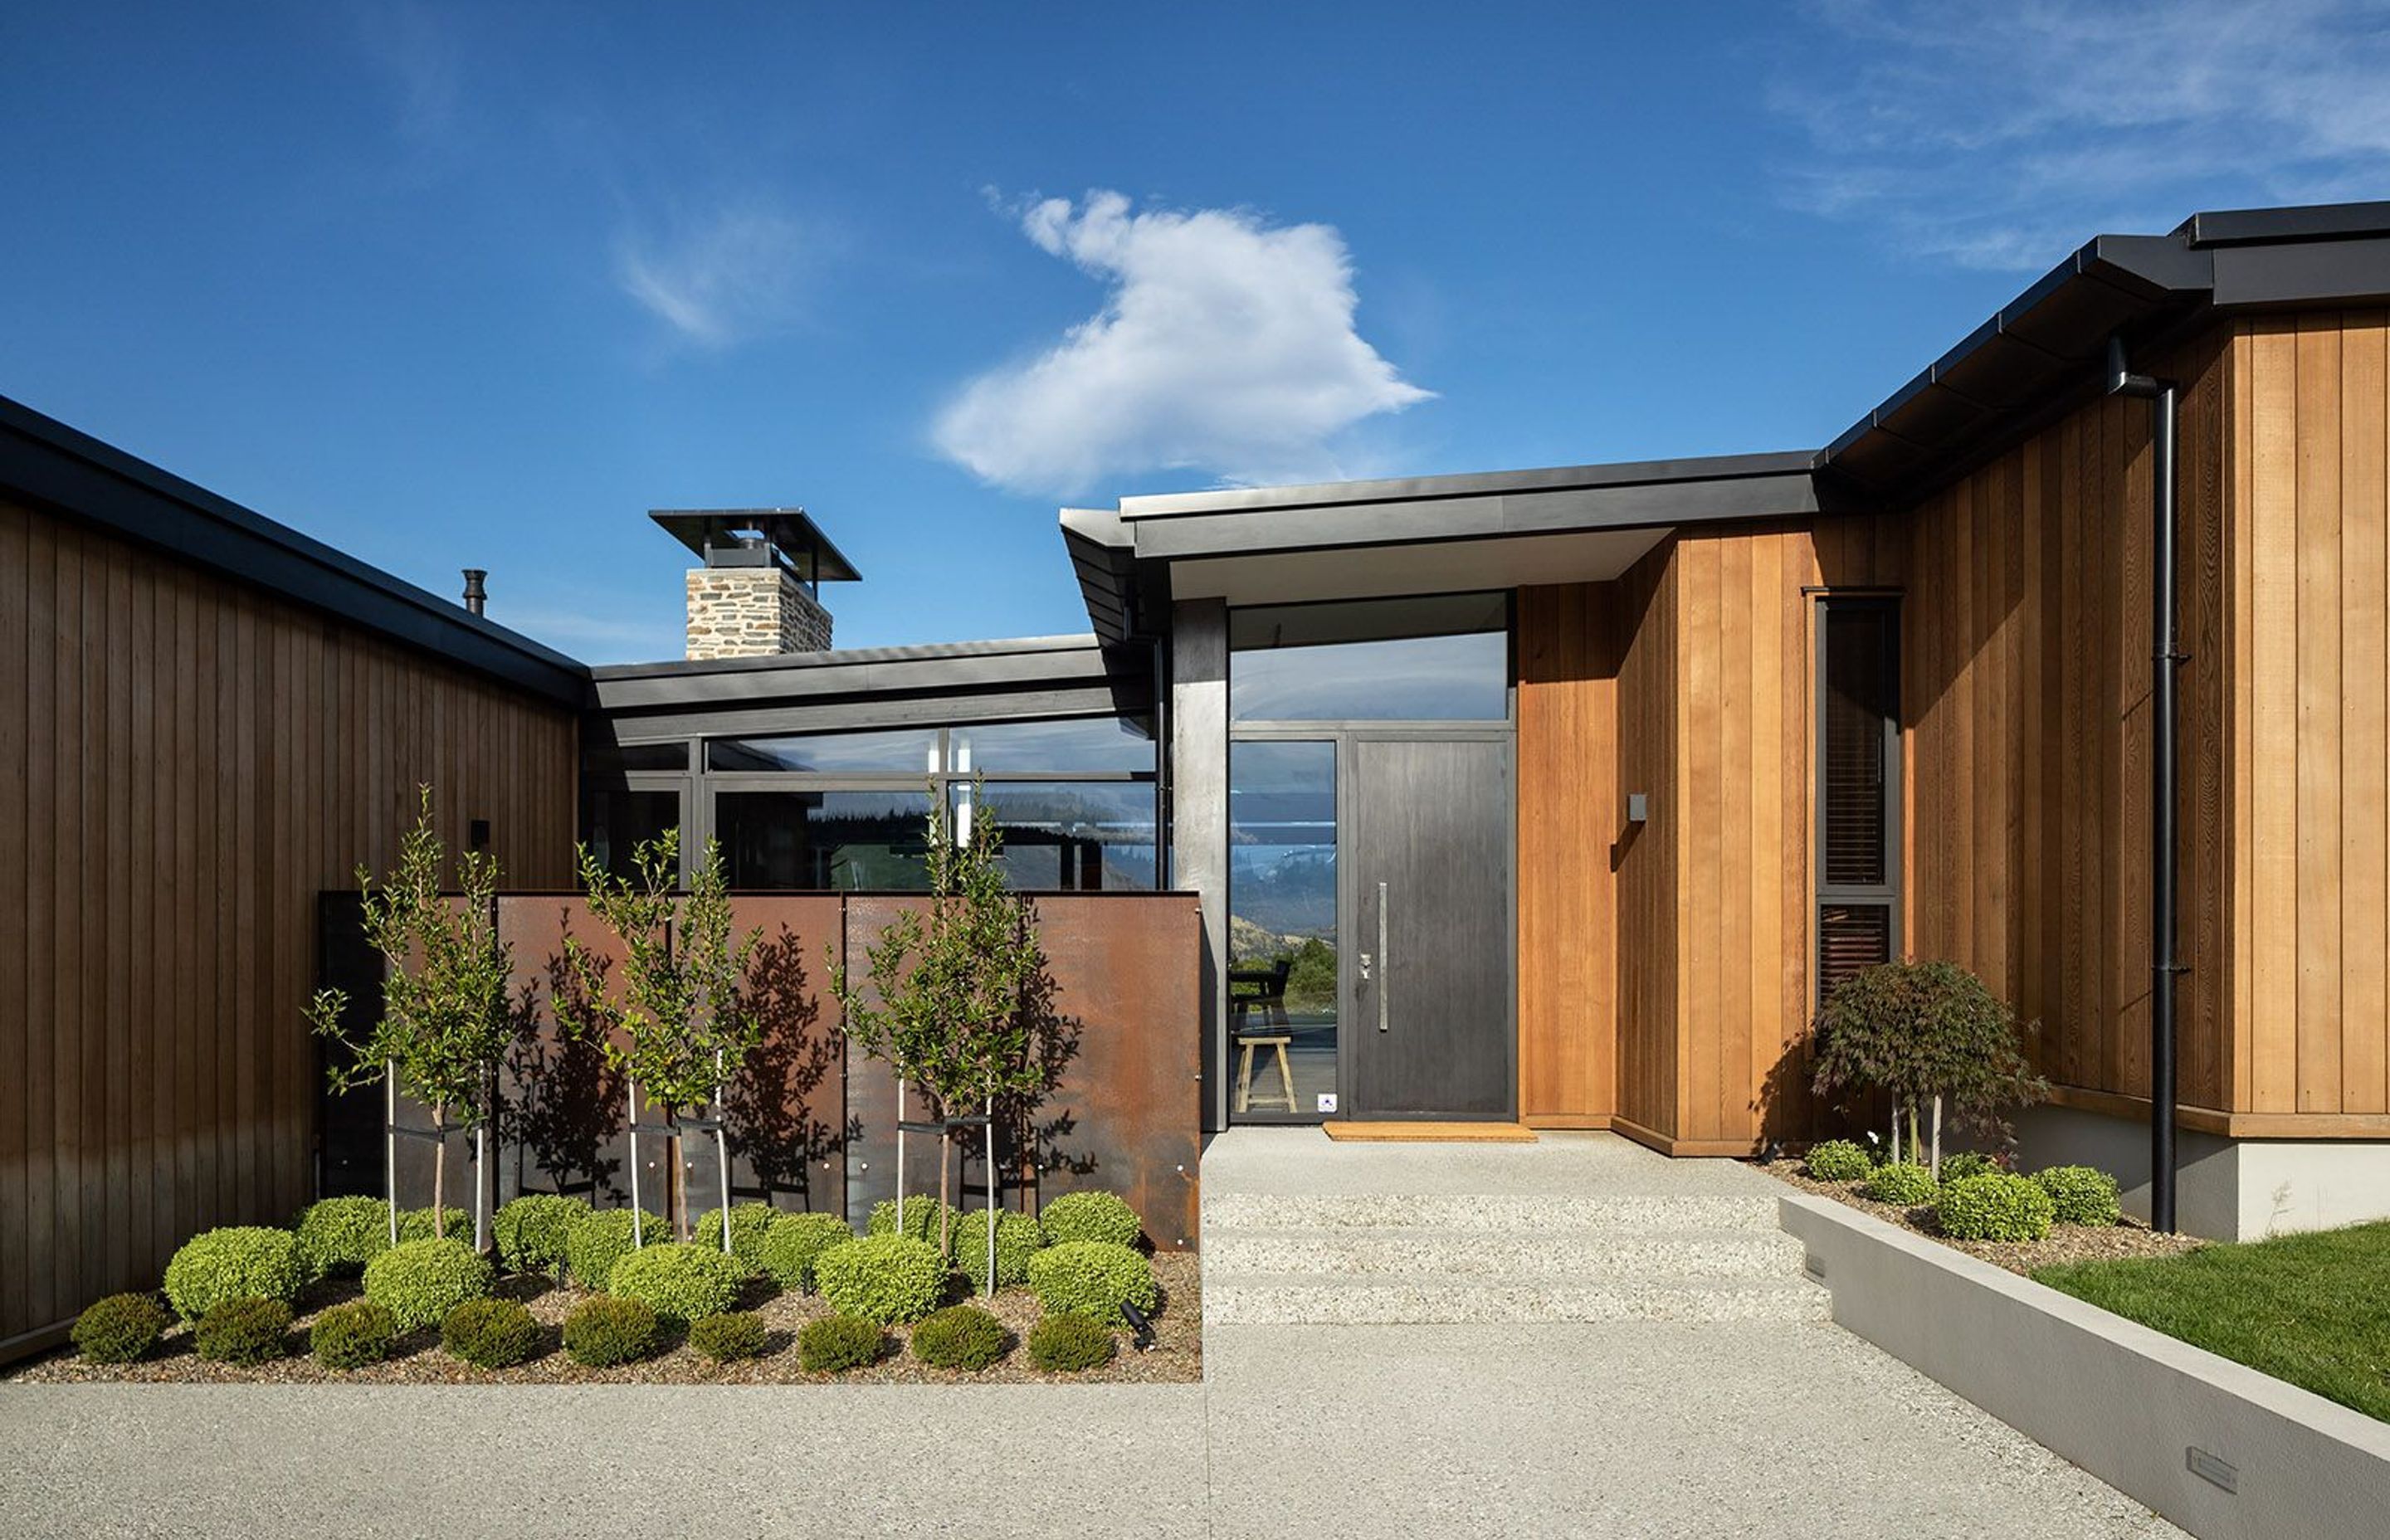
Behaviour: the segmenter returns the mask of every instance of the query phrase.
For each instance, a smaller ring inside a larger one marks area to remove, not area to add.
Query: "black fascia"
[[[1106,645],[1092,634],[925,647],[866,649],[743,659],[610,666],[592,671],[592,706],[606,712],[731,707],[742,710],[765,706],[925,695],[951,698],[1013,691],[1119,687],[1119,681],[1142,679],[1148,665],[1140,649]]]
[[[585,699],[588,671],[581,662],[466,610],[7,398],[0,397],[0,485],[33,503],[157,548],[193,566],[247,584],[561,704],[578,707]]]

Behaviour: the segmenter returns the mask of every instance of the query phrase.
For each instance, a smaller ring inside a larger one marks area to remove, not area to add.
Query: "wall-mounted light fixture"
[[[1634,792],[1627,795],[1626,803],[1626,822],[1631,825],[1642,825],[1648,821],[1648,793]]]

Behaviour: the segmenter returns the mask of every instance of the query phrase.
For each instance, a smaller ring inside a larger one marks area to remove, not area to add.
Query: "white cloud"
[[[1789,178],[1787,199],[1800,208],[1880,225],[1915,252],[1974,267],[2042,269],[2097,231],[2165,229],[2196,209],[2384,196],[2390,180],[2390,9],[2382,0],[2035,0],[2007,7],[1952,6],[1944,0],[1825,0],[1810,8],[1815,30],[1794,47],[1770,102],[1804,127],[1813,154]]]
[[[617,242],[616,277],[623,291],[689,340],[710,347],[726,347],[797,320],[823,242],[820,233],[780,209],[752,203],[718,209],[700,217],[676,220],[661,235],[624,234]]]
[[[1039,356],[972,379],[935,419],[933,439],[941,452],[984,480],[1016,491],[1072,497],[1097,490],[1107,478],[1158,469],[1191,470],[1240,483],[1336,475],[1337,437],[1360,420],[1430,399],[1356,332],[1353,266],[1342,236],[1325,224],[1274,225],[1243,210],[1133,211],[1124,195],[1097,190],[1080,204],[1056,198],[1032,203],[1018,217],[1031,241],[1111,286],[1103,307]]]

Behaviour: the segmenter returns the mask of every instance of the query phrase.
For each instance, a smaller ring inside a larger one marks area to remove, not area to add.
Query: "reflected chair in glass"
[[[1230,1036],[1241,1054],[1234,1111],[1242,1115],[1252,1105],[1255,1049],[1275,1049],[1285,1112],[1298,1112],[1290,1057],[1291,1021],[1286,1006],[1286,989],[1292,960],[1283,959],[1269,963],[1229,969]],[[1264,1100],[1273,1099],[1265,1085]]]

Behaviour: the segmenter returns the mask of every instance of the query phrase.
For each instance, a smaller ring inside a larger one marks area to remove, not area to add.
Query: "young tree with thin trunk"
[[[313,1028],[346,1052],[330,1065],[329,1078],[336,1092],[379,1083],[394,1073],[397,1088],[430,1108],[435,1126],[445,1129],[451,1111],[459,1113],[468,1131],[482,1126],[494,1112],[495,1067],[514,1034],[506,995],[512,969],[511,951],[496,932],[495,899],[501,877],[497,861],[485,852],[466,851],[456,857],[456,891],[443,893],[441,879],[449,858],[436,829],[432,789],[423,785],[416,825],[402,838],[397,866],[378,889],[366,866],[357,867],[364,935],[385,962],[380,1014],[362,1034],[352,1035],[343,1024],[350,998],[338,989],[317,992],[306,1012]],[[433,1234],[444,1233],[446,1140],[434,1144]],[[477,1245],[485,1232],[484,1187],[478,1183],[474,1207]],[[387,1193],[395,1237],[397,1194]]]
[[[621,942],[623,964],[612,975],[575,936],[565,937],[566,960],[581,987],[579,1002],[558,995],[555,1006],[563,1026],[597,1045],[611,1069],[626,1077],[650,1105],[662,1108],[669,1133],[668,1209],[677,1239],[690,1239],[681,1122],[684,1113],[718,1099],[723,1087],[736,1077],[763,1035],[763,1023],[742,998],[741,982],[761,931],[735,934],[719,844],[710,840],[686,896],[676,896],[680,833],[669,829],[633,850],[634,877],[610,875],[585,845],[579,852],[582,882],[594,916]]]
[[[1034,1023],[1023,1005],[1029,986],[1046,967],[1030,905],[1009,890],[1001,860],[1001,840],[991,817],[975,818],[968,838],[957,841],[940,800],[933,797],[928,829],[927,909],[902,912],[866,950],[871,991],[851,981],[842,957],[830,958],[830,988],[842,1008],[846,1033],[869,1056],[886,1061],[899,1079],[924,1092],[949,1120],[979,1111],[990,1115],[996,1100],[1044,1089],[1043,1073],[1034,1060]],[[948,1189],[953,1140],[941,1140],[939,1245],[943,1253],[950,1248],[944,1196]],[[996,1208],[996,1172],[990,1159],[990,1209]]]
[[[2033,1072],[2023,1048],[2033,1029],[2020,1027],[2011,1009],[1972,972],[1948,962],[1892,962],[1865,969],[1840,982],[1821,1005],[1814,1027],[1816,1051],[1815,1089],[1822,1096],[1845,1097],[1873,1090],[1893,1103],[1893,1158],[1903,1158],[1903,1122],[1907,1123],[1906,1158],[1939,1171],[1945,1110],[1957,1124],[2003,1146],[2012,1137],[2007,1111],[2047,1098],[2048,1084]],[[1931,1145],[1921,1136],[1921,1111],[1931,1111]]]

